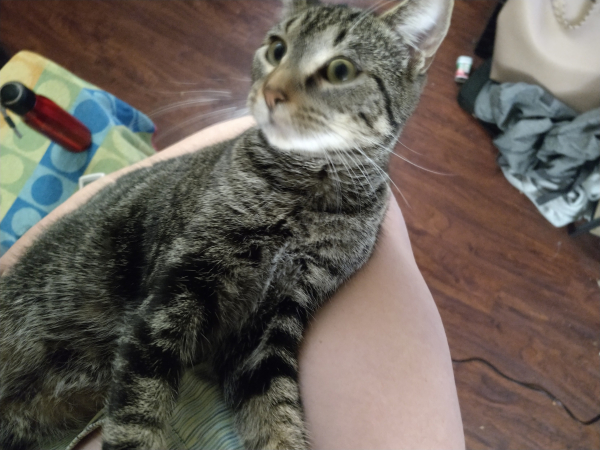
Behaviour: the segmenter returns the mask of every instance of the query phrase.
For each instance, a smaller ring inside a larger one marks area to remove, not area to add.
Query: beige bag
[[[600,107],[600,0],[508,0],[500,12],[498,19],[491,75],[491,79],[500,82],[517,82],[521,81],[542,86],[559,99],[579,112],[583,112]]]

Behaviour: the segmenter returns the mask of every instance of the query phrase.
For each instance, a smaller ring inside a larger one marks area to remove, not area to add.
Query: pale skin
[[[397,203],[392,198],[374,254],[366,265],[350,279],[316,315],[307,332],[300,354],[300,373],[301,393],[312,447],[316,449],[465,449],[465,443],[461,417],[447,339],[437,308],[414,259],[405,223]],[[136,165],[105,177],[74,195],[21,238],[0,260],[0,274],[9,269],[45,226],[84,202],[99,189]],[[193,135],[138,164],[145,165],[234,137],[253,124],[253,119],[246,117],[216,125]],[[90,435],[77,446],[77,450],[101,449],[101,429]]]

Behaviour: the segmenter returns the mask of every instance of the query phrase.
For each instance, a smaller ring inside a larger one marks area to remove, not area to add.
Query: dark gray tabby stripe
[[[389,122],[395,130],[396,128],[397,130],[398,124],[393,115],[391,99],[383,81],[379,76],[375,75],[370,76],[375,80],[377,84],[379,89],[384,97],[385,102],[385,106]]]

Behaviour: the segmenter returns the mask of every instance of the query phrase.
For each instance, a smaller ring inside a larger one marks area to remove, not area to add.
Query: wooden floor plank
[[[463,408],[463,416],[467,446],[470,450],[489,449],[543,449],[547,450],[582,449],[600,449],[600,434],[597,427],[583,425],[571,419],[558,402],[554,401],[544,394],[515,384],[503,378],[481,363],[455,364],[455,373],[461,405],[468,404],[468,409]]]
[[[485,130],[456,104],[458,86],[452,81],[457,56],[470,54],[495,5],[494,1],[457,1],[450,32],[433,64],[421,104],[405,129],[390,165],[390,174],[409,204],[395,191],[406,219],[416,259],[440,309],[454,358],[482,357],[510,377],[545,387],[581,418],[588,419],[600,413],[599,331],[600,327],[600,240],[587,234],[572,240],[563,229],[552,228],[530,201],[508,184],[495,162],[497,152]],[[152,116],[160,131],[156,142],[161,149],[207,125],[233,116],[243,109],[250,84],[249,71],[253,53],[277,15],[281,4],[274,0],[185,1],[109,0],[0,1],[0,42],[12,53],[22,49],[35,50]],[[469,449],[599,448],[600,425],[582,426],[542,394],[506,380],[481,363],[467,363],[454,366]],[[362,0],[351,4],[371,5],[375,2]]]

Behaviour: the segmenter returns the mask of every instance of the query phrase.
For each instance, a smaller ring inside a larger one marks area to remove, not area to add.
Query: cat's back
[[[54,223],[31,245],[20,260],[0,280],[0,303],[9,303],[20,297],[27,303],[42,300],[59,303],[66,299],[93,300],[99,302],[110,299],[113,304],[129,302],[138,297],[153,257],[189,220],[187,216],[198,209],[195,205],[211,182],[216,164],[233,145],[233,141],[227,141],[189,154],[161,161],[122,176],[114,183],[101,190],[86,203]]]

